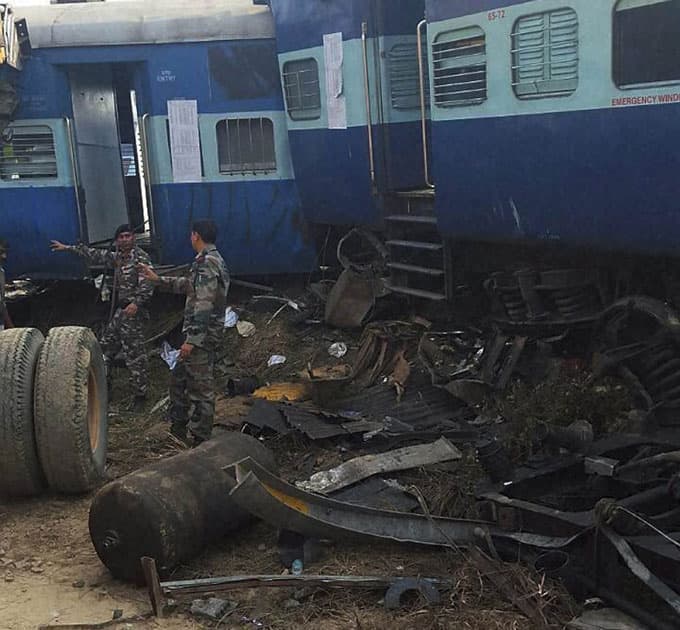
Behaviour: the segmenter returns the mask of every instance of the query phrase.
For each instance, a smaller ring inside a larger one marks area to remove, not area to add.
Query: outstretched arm
[[[72,252],[86,259],[92,264],[108,266],[113,267],[115,259],[115,254],[109,250],[91,248],[84,245],[68,245],[56,240],[52,240],[50,244],[51,250],[55,252]]]
[[[189,279],[185,277],[160,276],[148,265],[140,263],[138,266],[138,273],[146,279],[158,286],[162,290],[173,293],[182,294],[186,294],[189,287]]]

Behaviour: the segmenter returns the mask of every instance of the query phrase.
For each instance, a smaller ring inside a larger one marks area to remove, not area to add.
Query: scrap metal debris
[[[368,477],[382,473],[408,469],[462,458],[461,452],[444,437],[433,443],[416,445],[378,454],[371,454],[351,459],[332,469],[318,472],[311,476],[309,480],[299,482],[295,485],[304,490],[324,494],[329,494],[353,484]]]
[[[381,539],[437,546],[449,546],[453,540],[459,546],[471,545],[488,526],[488,522],[437,517],[386,511],[349,504],[305,492],[269,473],[249,457],[232,467],[236,475],[237,484],[230,493],[230,497],[240,507],[276,527],[294,531],[311,538],[375,540]]]
[[[190,596],[225,592],[239,589],[258,588],[305,587],[331,588],[358,588],[374,590],[386,590],[385,604],[388,609],[394,609],[400,607],[402,597],[408,592],[415,591],[421,593],[428,603],[435,604],[441,600],[439,589],[451,589],[453,585],[450,580],[439,578],[401,576],[397,577],[381,576],[321,575],[241,575],[178,581],[161,582],[152,559],[143,557],[142,561],[147,579],[147,589],[154,614],[158,617],[164,617],[167,600]],[[229,609],[229,602],[213,598],[210,600],[222,604],[225,611]],[[210,618],[216,618],[211,613]]]

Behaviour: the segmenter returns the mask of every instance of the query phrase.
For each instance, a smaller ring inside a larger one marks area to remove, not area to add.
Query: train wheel
[[[52,489],[67,493],[78,493],[92,489],[104,478],[107,444],[107,386],[102,350],[94,335],[87,327],[61,327],[50,330],[40,355],[36,376],[35,397],[35,423],[38,452],[48,483]]]
[[[38,458],[34,428],[33,395],[35,369],[44,339],[39,330],[32,328],[17,328],[6,330],[0,333],[0,494],[7,496],[30,496],[38,493],[44,488],[45,482]]]

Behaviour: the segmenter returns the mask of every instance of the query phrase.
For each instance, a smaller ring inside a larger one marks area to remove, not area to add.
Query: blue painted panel
[[[680,240],[680,198],[677,187],[680,159],[677,147],[680,136],[679,106],[665,106],[623,108],[433,123],[434,176],[436,187],[436,210],[441,229],[448,236],[466,239],[556,241],[571,245],[654,254],[677,254]]]
[[[478,13],[525,3],[534,0],[457,0],[455,3],[450,0],[426,0],[426,15],[428,22],[432,23],[444,20]]]
[[[283,103],[274,40],[249,40],[241,41],[131,46],[117,46],[41,49],[26,63],[21,79],[22,108],[18,115],[24,118],[43,117],[58,117],[71,115],[71,103],[66,66],[75,64],[104,63],[126,63],[139,65],[139,72],[135,77],[135,85],[139,90],[138,99],[141,111],[155,115],[167,115],[167,99],[197,99],[199,112],[206,113],[241,111],[283,110]]]
[[[76,243],[80,237],[74,192],[72,188],[43,188],[5,189],[2,192],[2,203],[0,207],[0,236],[8,241],[11,248],[6,270],[10,278],[20,276],[39,278],[61,279],[80,278],[84,276],[85,268],[80,258],[65,253],[57,254],[50,251],[49,243],[52,238],[68,243]]]
[[[20,97],[20,104],[15,118],[60,118],[64,116],[71,116],[72,109],[68,77],[65,70],[50,63],[43,51],[34,51],[31,58],[25,63],[23,71],[18,78],[17,85]]]
[[[340,225],[367,224],[377,223],[381,216],[377,198],[372,196],[370,180],[366,127],[356,127],[345,130],[330,130],[318,129],[291,131],[289,135],[296,179],[306,218],[313,223]]]
[[[361,38],[361,25],[365,20],[369,25],[369,36],[382,35],[414,34],[417,23],[424,17],[423,0],[325,0],[321,2],[300,2],[300,0],[270,0],[276,25],[278,51],[282,53],[309,48],[321,45],[325,33],[342,32],[344,41]]]
[[[183,264],[191,261],[193,255],[189,239],[191,222],[199,218],[210,218],[216,221],[219,230],[217,244],[231,273],[238,275],[309,272],[313,269],[316,257],[314,244],[305,240],[305,225],[294,181],[270,181],[268,182],[189,184],[168,184],[153,187],[154,210],[157,234],[163,244],[161,255],[163,264]]]

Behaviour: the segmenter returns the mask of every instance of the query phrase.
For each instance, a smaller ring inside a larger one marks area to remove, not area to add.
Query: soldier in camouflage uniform
[[[9,249],[6,241],[0,239],[0,331],[1,331],[7,328],[13,328],[13,324],[8,311],[5,296],[5,275],[4,264],[7,258],[8,250]]]
[[[148,305],[153,293],[153,285],[138,273],[138,264],[150,265],[150,259],[147,253],[136,245],[134,231],[129,225],[125,224],[118,227],[115,233],[115,251],[91,248],[84,245],[65,245],[56,240],[51,242],[52,251],[70,251],[83,257],[91,264],[114,268],[114,289],[115,311],[100,340],[109,374],[112,361],[121,348],[130,379],[134,394],[133,408],[139,410],[143,405],[147,395],[149,381],[148,374],[148,357],[144,348],[144,325],[149,320]]]
[[[147,267],[142,267],[141,272],[163,290],[186,295],[183,331],[185,339],[180,351],[180,360],[172,372],[169,390],[170,403],[169,416],[172,434],[183,441],[187,440],[187,425],[196,445],[210,438],[213,426],[215,391],[214,374],[215,352],[222,335],[226,301],[230,281],[224,260],[215,246],[217,229],[213,221],[201,220],[193,223],[191,235],[191,243],[196,255],[188,277],[160,277]],[[188,415],[192,404],[194,409],[191,421]]]

